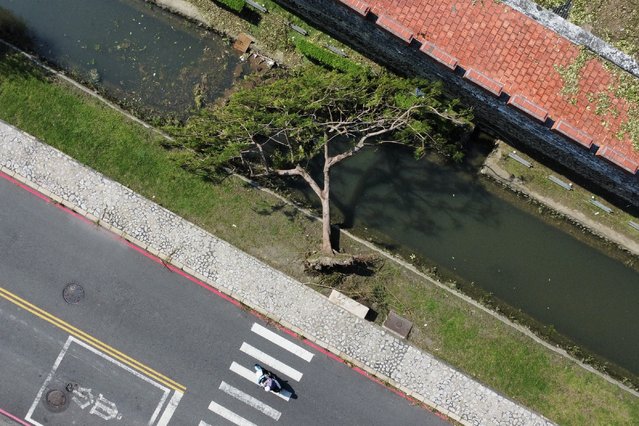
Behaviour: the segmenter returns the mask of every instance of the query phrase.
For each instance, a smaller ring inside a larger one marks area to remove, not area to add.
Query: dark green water
[[[194,106],[195,91],[203,91],[203,100],[213,100],[232,84],[234,72],[239,63],[239,58],[223,39],[161,9],[139,0],[0,0],[0,7],[11,12],[26,24],[33,43],[31,47],[37,54],[60,67],[73,72],[84,80],[96,83],[111,96],[133,107],[174,113],[181,116]]]
[[[343,227],[365,234],[370,230],[379,243],[433,262],[467,282],[471,282],[584,346],[635,374],[639,374],[639,274],[602,251],[582,242],[488,190],[476,175],[481,154],[463,167],[443,166],[432,160],[415,161],[411,155],[395,147],[367,150],[337,167],[333,176],[333,199],[337,215],[343,217]],[[213,99],[231,84],[239,60],[222,39],[139,0],[0,0],[0,6],[11,11],[28,25],[37,52],[47,59],[88,79],[97,71],[100,86],[112,96],[141,107],[181,114],[193,107],[194,87],[205,87],[205,99]]]
[[[410,153],[393,145],[368,150],[335,168],[332,180],[333,199],[337,208],[336,216],[343,216],[343,226],[366,234],[366,229],[375,231],[375,236],[380,242],[427,259],[496,296],[503,301],[562,333],[578,343],[636,374],[639,368],[639,273],[599,249],[579,241],[567,233],[495,195],[477,175],[478,165],[484,157],[479,153],[466,165],[458,167],[443,165],[428,159],[416,161]]]

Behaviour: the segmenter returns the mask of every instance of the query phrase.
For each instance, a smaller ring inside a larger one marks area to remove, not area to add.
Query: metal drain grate
[[[549,9],[557,15],[567,20],[568,19],[572,4],[572,0],[568,0],[563,4],[554,8]]]

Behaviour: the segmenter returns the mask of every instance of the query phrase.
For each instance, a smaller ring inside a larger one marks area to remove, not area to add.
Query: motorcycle
[[[259,365],[260,364],[255,364],[254,366],[256,377],[256,383],[266,391],[277,393],[281,392],[282,386],[275,374]]]

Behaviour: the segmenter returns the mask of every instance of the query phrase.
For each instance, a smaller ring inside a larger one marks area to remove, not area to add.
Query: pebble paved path
[[[2,172],[27,185],[161,258],[325,348],[463,424],[476,425],[551,425],[550,421],[505,398],[372,323],[362,320],[330,302],[323,296],[174,214],[14,127],[0,121],[0,165]]]
[[[367,5],[374,14],[388,16],[395,20],[419,41],[431,43],[456,58],[464,69],[474,69],[503,85],[503,91],[511,95],[520,95],[546,110],[553,121],[563,120],[593,137],[596,145],[611,147],[625,158],[630,168],[639,166],[639,151],[635,150],[628,134],[619,139],[617,135],[627,121],[631,104],[614,93],[619,83],[613,73],[604,66],[605,61],[593,55],[587,57],[575,81],[575,94],[561,94],[566,84],[557,69],[567,69],[578,60],[582,48],[561,35],[515,9],[506,3],[535,9],[528,1],[462,0],[339,0],[346,4]],[[579,29],[581,39],[592,37]],[[635,121],[639,111],[635,105]],[[636,62],[627,58],[636,67]],[[555,21],[562,19],[554,16]],[[579,30],[573,26],[573,32]]]

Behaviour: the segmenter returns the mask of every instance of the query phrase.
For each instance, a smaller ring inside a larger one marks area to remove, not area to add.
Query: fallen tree
[[[238,90],[222,105],[204,109],[187,121],[185,125],[174,130],[180,145],[194,153],[187,166],[207,174],[217,173],[223,167],[230,167],[252,177],[271,176],[293,176],[304,179],[321,203],[322,235],[321,256],[315,256],[319,265],[346,265],[353,262],[355,258],[337,254],[331,243],[330,200],[331,171],[336,166],[359,152],[367,146],[386,143],[402,144],[413,149],[415,156],[420,157],[430,148],[454,160],[462,159],[461,139],[473,129],[470,111],[459,106],[457,101],[442,97],[440,84],[416,79],[404,79],[389,74],[375,75],[331,73],[313,66],[280,78],[273,79]],[[323,158],[321,177],[315,178],[309,171],[309,162],[318,157]]]

